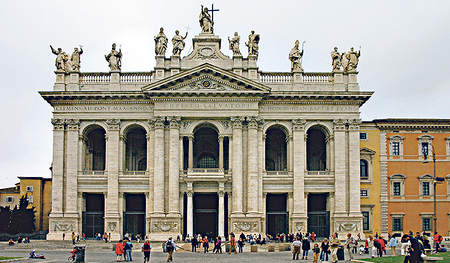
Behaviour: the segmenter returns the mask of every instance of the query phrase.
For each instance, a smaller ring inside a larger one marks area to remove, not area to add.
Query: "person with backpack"
[[[173,261],[173,252],[177,250],[176,247],[176,246],[171,236],[168,240],[165,244],[165,251],[169,253],[169,255],[167,261],[167,262],[172,261]]]
[[[150,254],[152,247],[148,239],[146,239],[144,243],[143,243],[141,247],[142,251],[144,254],[144,263],[149,262],[150,258]]]
[[[131,254],[133,245],[132,244],[130,240],[128,238],[125,244],[124,249],[126,256],[126,260],[127,262],[132,261],[132,257]]]

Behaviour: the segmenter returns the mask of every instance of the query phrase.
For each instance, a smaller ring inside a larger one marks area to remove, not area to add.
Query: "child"
[[[365,254],[365,249],[364,245],[360,245],[359,252],[359,253],[361,256],[364,252]]]
[[[319,249],[317,242],[315,245],[314,243],[313,252],[313,263],[318,263],[318,260],[320,252],[320,247]]]

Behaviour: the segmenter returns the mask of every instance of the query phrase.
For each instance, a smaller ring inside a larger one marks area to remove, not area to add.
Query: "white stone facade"
[[[315,194],[326,194],[326,210],[329,214],[329,231],[341,234],[362,232],[362,219],[360,207],[360,184],[359,107],[371,97],[372,92],[360,92],[356,72],[311,73],[297,72],[264,73],[257,66],[257,55],[227,57],[220,50],[221,39],[214,34],[202,33],[193,39],[194,50],[186,57],[174,56],[168,58],[156,56],[156,69],[147,73],[124,73],[117,71],[102,73],[56,72],[56,81],[53,91],[41,92],[42,97],[53,106],[53,189],[49,239],[62,239],[62,233],[83,232],[83,213],[87,207],[85,194],[99,194],[104,196],[103,229],[115,240],[121,238],[124,233],[125,196],[129,194],[145,194],[145,232],[153,240],[163,240],[170,236],[194,234],[194,196],[198,193],[217,193],[217,235],[228,236],[226,232],[263,233],[267,232],[266,198],[268,194],[286,194],[287,232],[308,231],[308,195]],[[205,169],[194,167],[194,134],[199,126],[213,128],[218,134],[218,167]],[[284,170],[266,171],[266,140],[268,129],[277,126],[286,134],[286,165]],[[126,168],[126,135],[131,126],[145,130],[146,146],[146,169],[141,171]],[[86,135],[94,125],[105,132],[104,169],[94,169],[88,166]],[[307,133],[311,129],[320,130],[325,137],[326,168],[315,170],[308,169]]]

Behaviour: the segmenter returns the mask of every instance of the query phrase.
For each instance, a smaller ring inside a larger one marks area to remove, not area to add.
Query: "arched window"
[[[147,148],[146,131],[142,127],[138,126],[130,127],[126,133],[125,139],[125,146],[126,150],[125,157],[125,170],[130,171],[145,171],[147,168]]]
[[[266,171],[283,171],[287,170],[287,149],[286,134],[279,128],[269,128],[266,133],[266,147],[265,151],[266,157]]]
[[[213,125],[206,124],[199,127],[194,133],[194,159],[194,168],[218,168],[219,150],[218,133]]]
[[[325,171],[327,168],[326,160],[327,158],[326,140],[326,136],[324,132],[318,127],[314,126],[308,130],[307,135],[307,171]]]
[[[105,136],[106,134],[105,130],[101,127],[97,125],[93,125],[88,128],[85,134],[83,142],[84,142],[84,165],[83,169],[86,170],[105,171],[106,147],[106,140]]]
[[[365,160],[360,160],[360,177],[361,179],[365,179],[365,180],[369,179],[368,164],[369,163]]]

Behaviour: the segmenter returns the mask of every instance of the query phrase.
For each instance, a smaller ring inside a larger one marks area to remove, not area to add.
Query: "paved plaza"
[[[287,262],[292,261],[292,251],[274,252],[267,252],[267,246],[258,246],[259,252],[250,252],[250,245],[245,245],[244,253],[236,254],[218,254],[198,252],[194,253],[183,249],[183,243],[177,243],[181,248],[174,255],[174,262],[253,262]],[[26,258],[15,262],[29,261],[28,256],[30,251],[35,249],[38,254],[45,254],[46,258],[45,260],[36,259],[35,261],[40,263],[51,262],[67,262],[67,258],[71,255],[69,253],[73,246],[70,241],[33,241],[29,244],[17,244],[11,247],[5,242],[0,242],[0,256],[13,257],[22,257]],[[116,256],[112,250],[114,243],[105,243],[98,241],[87,241],[78,243],[86,246],[86,251],[85,262],[116,262]],[[162,252],[161,243],[157,242],[152,244],[153,248],[151,255],[151,262],[166,262],[168,254]],[[143,262],[143,254],[140,250],[141,242],[140,244],[133,242],[134,248],[132,255],[134,262]],[[310,250],[308,260],[300,260],[296,262],[312,262],[312,254]],[[345,261],[338,262],[350,262],[347,251],[345,251]],[[367,255],[355,255],[356,259],[369,257]],[[389,250],[387,256],[391,255]]]

